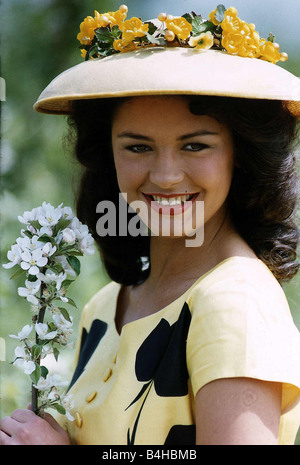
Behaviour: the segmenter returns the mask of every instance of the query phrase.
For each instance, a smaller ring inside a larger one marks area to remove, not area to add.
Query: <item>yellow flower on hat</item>
[[[188,44],[196,49],[200,49],[205,50],[209,49],[213,46],[214,42],[214,38],[211,32],[207,30],[207,32],[201,34],[197,36],[192,36],[189,40]]]
[[[216,9],[212,11],[209,15],[209,20],[216,26],[220,25],[222,23],[218,21],[215,17],[215,16],[217,12],[217,6]]]
[[[245,21],[242,21],[237,15],[237,10],[232,7],[225,11],[225,17],[221,24],[223,32],[222,35],[222,46],[231,54],[238,55],[244,57],[257,57],[261,54],[260,49],[260,38],[258,33],[255,29],[255,24],[249,24]]]
[[[261,45],[260,46],[260,55],[261,53],[260,59],[276,64],[277,62],[281,60],[281,55],[279,51],[279,47],[275,45],[274,44],[273,42],[264,40],[263,38]]]
[[[140,19],[136,17],[132,17],[131,19],[124,21],[122,38],[129,43],[137,37],[141,37],[145,36],[149,29],[149,25],[147,24],[143,24],[141,20]]]
[[[80,25],[80,33],[78,33],[77,38],[81,43],[82,44],[87,45],[91,43],[93,39],[94,35],[95,23],[95,19],[88,15]]]
[[[126,18],[127,14],[127,12],[119,9],[115,12],[111,12],[105,13],[105,17],[106,15],[109,19],[111,24],[111,26],[113,26],[117,25],[120,29],[122,32],[123,28],[124,22]]]
[[[167,19],[165,22],[166,26],[168,30],[174,32],[174,33],[179,39],[186,40],[189,36],[192,30],[192,26],[185,18],[181,17],[177,18]]]
[[[106,27],[109,25],[112,27],[116,25],[123,31],[123,25],[126,18],[127,12],[125,11],[118,10],[115,12],[109,12],[100,14],[97,10],[94,11],[95,17],[87,16],[84,20],[80,25],[80,32],[77,36],[77,38],[82,44],[87,45],[91,44],[95,34],[95,29],[102,27]]]
[[[136,43],[135,45],[134,42],[127,42],[126,40],[122,39],[115,39],[113,43],[113,46],[114,50],[124,53],[125,52],[133,51],[133,50],[137,49]]]

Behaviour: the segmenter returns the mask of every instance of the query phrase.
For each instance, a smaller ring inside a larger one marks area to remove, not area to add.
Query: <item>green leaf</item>
[[[22,275],[24,273],[26,273],[26,271],[21,268],[19,268],[10,278],[10,280],[15,279]]]
[[[61,230],[66,228],[70,225],[71,221],[71,220],[65,218],[61,218],[56,226]]]
[[[38,220],[32,220],[34,221],[30,221],[29,224],[33,226],[35,229],[39,230],[41,227],[41,225]]]
[[[92,45],[94,46],[90,46],[87,50],[87,53],[85,58],[85,62],[86,61],[90,58],[95,54],[98,52],[98,45]]]
[[[192,22],[195,16],[198,16],[193,12],[189,13],[185,13],[184,15],[181,16],[184,18],[191,24],[192,24]]]
[[[32,238],[33,236],[33,235],[30,231],[26,230],[24,230],[24,233],[27,237]]]
[[[45,366],[41,366],[41,376],[45,379],[47,376],[49,372],[49,371]]]
[[[70,255],[67,256],[67,261],[72,268],[78,276],[80,273],[80,263],[79,259],[76,256]]]
[[[63,316],[67,321],[71,322],[71,320],[70,316],[68,312],[65,308],[59,307],[58,307],[61,312]]]
[[[47,266],[46,264],[46,268],[47,268],[53,271],[57,274],[61,273],[64,270],[62,265],[60,263],[56,263],[54,264],[50,262],[51,263],[48,262]]]
[[[217,26],[216,26],[210,21],[205,21],[201,23],[202,24],[196,22],[192,29],[193,35],[198,35],[201,33],[203,33],[209,31],[213,32],[217,30]]]
[[[35,345],[31,348],[31,354],[33,358],[34,359],[38,359],[40,357],[42,350],[42,346],[41,346],[37,344]]]
[[[70,285],[75,281],[73,280],[64,280],[62,283],[62,287],[67,290]]]
[[[105,43],[108,44],[112,44],[115,38],[110,29],[106,27],[102,27],[95,29],[94,34],[95,32],[95,36],[99,42]]]
[[[41,367],[35,362],[36,367],[34,371],[30,374],[30,377],[33,383],[36,384],[37,384],[41,376]]]
[[[222,22],[223,21],[225,17],[225,13],[226,9],[224,5],[221,4],[217,6],[217,10],[215,16],[216,20],[220,22]]]
[[[38,240],[42,242],[48,243],[49,242],[53,244],[54,242],[55,244],[55,242],[54,238],[47,235],[48,234],[44,234],[38,237],[40,238]]]
[[[148,29],[148,34],[152,35],[157,31],[158,27],[150,21],[148,21],[143,24],[147,24],[149,26]]]
[[[120,39],[122,35],[122,31],[120,30],[118,25],[116,25],[111,28],[111,34],[114,39]]]
[[[166,40],[163,38],[157,38],[148,33],[146,33],[146,36],[149,42],[155,44],[159,46],[164,46],[166,44]]]
[[[28,276],[27,280],[31,282],[35,282],[39,279],[34,275],[28,275]]]
[[[76,308],[77,308],[77,306],[73,299],[72,299],[68,297],[68,303],[72,306]]]
[[[193,34],[193,35],[197,35],[203,32],[202,27],[203,20],[201,15],[198,15],[193,18],[191,23],[193,28],[192,30]]]
[[[55,347],[53,349],[53,353],[56,361],[58,361],[59,354],[60,354],[59,350]]]
[[[49,405],[50,408],[54,408],[57,412],[64,415],[66,412],[65,408],[61,405],[57,403],[56,403]]]

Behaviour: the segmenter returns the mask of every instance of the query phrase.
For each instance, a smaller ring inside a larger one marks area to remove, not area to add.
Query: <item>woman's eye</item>
[[[134,153],[142,153],[147,152],[152,150],[151,147],[148,146],[143,144],[136,144],[138,145],[133,145],[126,147],[126,149]]]
[[[184,146],[184,150],[195,152],[201,151],[209,147],[208,145],[201,143],[189,143]]]

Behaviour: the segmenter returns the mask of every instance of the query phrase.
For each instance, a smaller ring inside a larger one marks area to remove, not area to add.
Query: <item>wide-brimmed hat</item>
[[[234,7],[227,9],[221,4],[211,12],[207,21],[193,12],[182,17],[173,18],[163,13],[156,19],[144,23],[137,17],[126,20],[128,8],[122,4],[116,12],[99,13],[95,10],[95,17],[87,16],[80,26],[80,32],[77,37],[81,44],[82,54],[86,61],[62,73],[49,84],[40,96],[34,106],[34,110],[45,113],[67,114],[72,111],[73,100],[158,95],[201,95],[273,100],[280,100],[294,116],[300,116],[300,79],[274,63],[287,60],[287,54],[279,51],[279,44],[274,43],[274,37],[271,33],[267,40],[261,39],[253,23],[249,24],[239,18]]]
[[[262,60],[231,55],[226,52],[214,50],[197,51],[193,49],[176,47],[172,48],[155,47],[150,49],[143,49],[84,62],[77,65],[62,73],[49,84],[42,93],[33,108],[40,113],[65,114],[71,113],[72,101],[79,99],[87,99],[157,95],[211,95],[216,96],[279,100],[283,101],[290,112],[296,116],[300,116],[300,81],[296,76],[277,65]]]

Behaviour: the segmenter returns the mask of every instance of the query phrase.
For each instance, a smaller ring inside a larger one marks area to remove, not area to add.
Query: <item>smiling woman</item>
[[[82,314],[76,360],[77,364],[69,389],[74,401],[74,422],[60,417],[59,424],[49,417],[37,422],[30,414],[18,411],[2,421],[2,434],[7,444],[35,441],[70,444],[148,444],[165,445],[220,444],[293,444],[299,424],[300,376],[299,369],[299,333],[293,322],[281,283],[292,278],[298,271],[297,249],[299,234],[295,219],[298,188],[294,148],[297,132],[297,118],[300,114],[299,80],[273,63],[287,58],[272,41],[260,38],[253,25],[240,20],[235,9],[218,5],[207,22],[194,13],[175,18],[158,15],[167,28],[133,18],[126,22],[127,8],[123,4],[117,12],[91,17],[82,23],[80,38],[86,62],[63,73],[45,89],[35,106],[39,112],[68,113],[75,156],[83,169],[77,196],[77,215],[89,228],[98,244],[101,258],[112,282],[99,291],[86,305]],[[101,202],[113,203],[117,223],[123,222],[119,200],[121,193],[133,210],[125,226],[134,218],[145,225],[147,234],[96,234]],[[186,241],[200,230],[204,233],[198,247],[188,247]],[[236,37],[234,51],[227,47],[229,34]],[[85,26],[98,24],[87,36],[81,36]],[[203,33],[212,39],[202,47]],[[197,207],[204,204],[204,214],[199,216]],[[267,60],[266,42],[273,58]]]
[[[189,109],[188,100],[182,97],[139,97],[130,99],[119,107],[115,115],[112,128],[112,145],[119,189],[127,193],[128,203],[138,200],[146,202],[151,207],[148,212],[148,218],[142,218],[153,233],[165,235],[158,225],[154,226],[152,210],[169,219],[168,231],[181,231],[181,222],[185,219],[185,232],[187,236],[194,228],[198,229],[205,225],[197,223],[195,203],[199,201],[205,202],[205,222],[215,222],[214,229],[224,215],[223,207],[231,184],[233,168],[233,147],[228,129],[210,117],[193,115]]]

